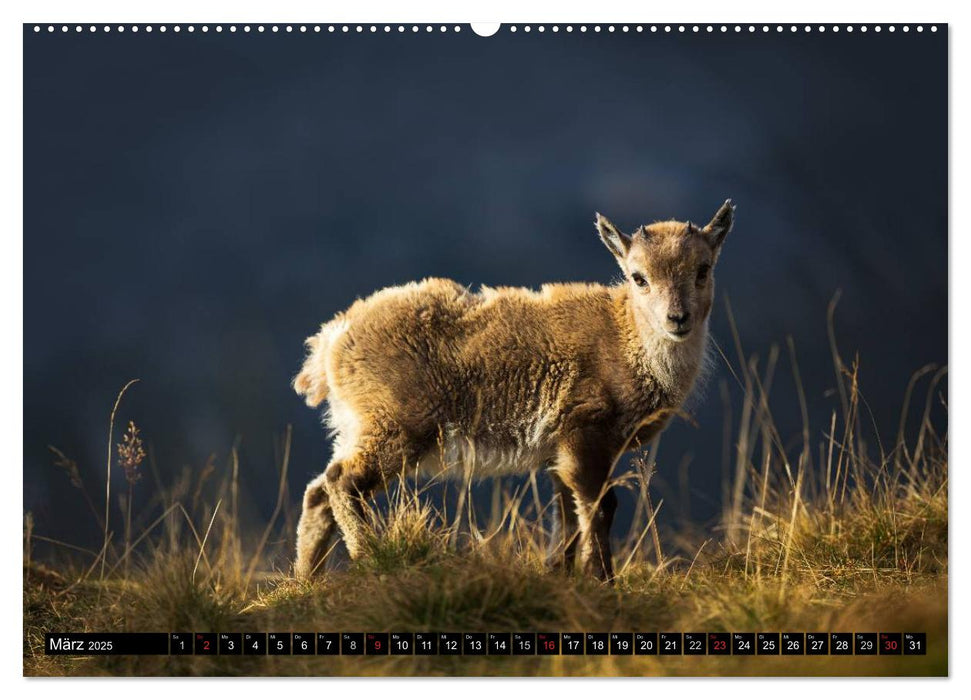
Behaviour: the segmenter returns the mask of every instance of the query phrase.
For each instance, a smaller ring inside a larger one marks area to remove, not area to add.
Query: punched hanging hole
[[[491,37],[499,31],[501,24],[499,23],[472,23],[471,26],[473,32],[480,37]]]

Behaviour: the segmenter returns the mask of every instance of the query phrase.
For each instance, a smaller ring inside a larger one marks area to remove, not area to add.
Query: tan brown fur
[[[551,284],[536,290],[484,287],[477,293],[446,279],[431,279],[383,290],[355,303],[307,340],[308,356],[293,385],[312,407],[328,401],[327,421],[335,435],[334,455],[326,470],[307,487],[298,534],[296,574],[308,577],[319,567],[337,525],[352,557],[360,553],[363,499],[407,468],[471,472],[480,477],[549,467],[561,510],[564,539],[560,562],[571,567],[579,544],[582,561],[604,580],[613,576],[608,535],[617,499],[605,486],[612,466],[636,432],[643,441],[657,433],[689,394],[703,362],[713,290],[710,273],[701,282],[701,271],[712,266],[732,222],[733,208],[727,201],[706,228],[670,221],[644,226],[628,237],[598,214],[597,229],[628,278],[621,285]]]

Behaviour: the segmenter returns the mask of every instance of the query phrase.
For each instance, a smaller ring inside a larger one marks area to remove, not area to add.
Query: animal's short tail
[[[317,335],[309,337],[305,342],[307,350],[307,356],[301,369],[294,379],[292,384],[295,391],[305,398],[307,405],[311,407],[317,407],[326,399],[329,392],[328,374],[327,367],[331,348],[336,338],[347,329],[347,320],[340,316],[325,324]]]

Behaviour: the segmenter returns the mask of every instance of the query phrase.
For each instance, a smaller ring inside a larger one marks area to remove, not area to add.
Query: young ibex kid
[[[642,226],[628,236],[598,213],[595,224],[602,240],[622,268],[626,280],[613,287],[591,284],[550,284],[537,292],[520,288],[483,288],[477,294],[450,280],[430,279],[378,291],[337,316],[306,341],[309,354],[293,385],[312,408],[328,401],[327,421],[335,437],[331,463],[306,489],[298,531],[295,573],[302,578],[312,575],[321,563],[336,525],[352,558],[361,550],[364,499],[408,467],[434,472],[462,468],[482,477],[548,467],[559,503],[565,543],[558,563],[572,568],[579,538],[581,561],[604,581],[613,577],[609,536],[617,497],[605,486],[614,463],[636,437],[642,444],[658,433],[689,394],[704,362],[708,319],[713,299],[713,269],[723,242],[733,223],[734,207],[728,199],[704,228],[688,222],[664,221]]]

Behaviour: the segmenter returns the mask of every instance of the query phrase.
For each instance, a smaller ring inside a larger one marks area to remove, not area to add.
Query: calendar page
[[[948,24],[508,23],[100,23],[23,24],[23,674],[32,676],[948,676]]]

